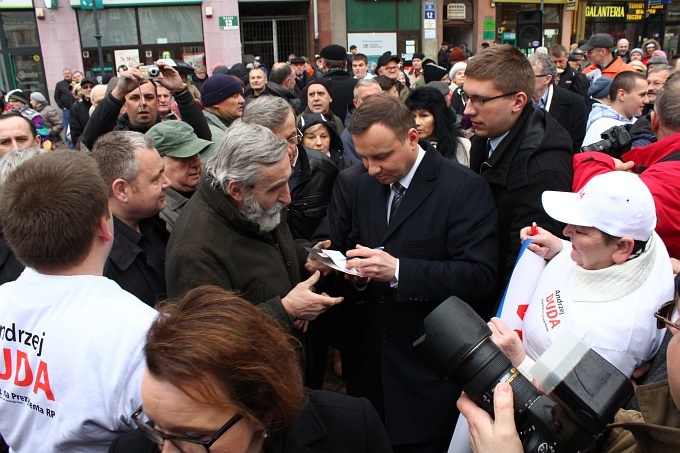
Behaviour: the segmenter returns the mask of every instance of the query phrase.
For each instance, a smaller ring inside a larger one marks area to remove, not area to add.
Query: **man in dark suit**
[[[352,228],[348,241],[357,247],[348,251],[347,267],[358,270],[364,277],[354,279],[355,286],[363,292],[365,302],[364,335],[364,380],[366,394],[383,418],[389,438],[395,452],[442,452],[448,444],[456,421],[455,400],[460,391],[452,382],[443,382],[414,355],[412,345],[421,333],[422,319],[452,293],[467,301],[486,318],[490,312],[474,303],[489,292],[496,282],[497,238],[497,214],[491,193],[484,180],[458,163],[448,160],[425,142],[419,143],[415,122],[408,108],[398,99],[386,96],[371,96],[356,110],[348,127],[368,172],[358,177],[352,215]]]
[[[549,56],[542,54],[532,54],[529,58],[536,76],[536,87],[532,99],[534,104],[547,111],[567,130],[572,138],[573,153],[578,153],[584,138],[589,110],[586,106],[584,99],[577,95],[554,84],[557,72],[556,66]]]
[[[499,281],[494,293],[500,297],[512,270],[521,246],[519,231],[534,222],[556,235],[561,235],[564,225],[547,216],[541,204],[542,193],[546,190],[570,191],[573,172],[571,158],[572,140],[568,133],[552,116],[541,109],[534,108],[531,102],[536,83],[536,76],[531,65],[519,50],[509,45],[505,44],[490,47],[471,59],[467,66],[463,97],[466,101],[465,115],[469,117],[476,131],[470,151],[470,168],[484,178],[490,186],[497,206],[499,229]]]

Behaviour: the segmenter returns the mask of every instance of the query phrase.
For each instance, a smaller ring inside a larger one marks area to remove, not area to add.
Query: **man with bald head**
[[[616,55],[622,59],[624,63],[630,63],[630,58],[629,48],[630,44],[629,41],[625,38],[620,38],[617,43]]]

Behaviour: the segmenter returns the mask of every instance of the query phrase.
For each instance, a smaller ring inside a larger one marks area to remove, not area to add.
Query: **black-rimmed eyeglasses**
[[[497,99],[510,96],[515,95],[519,93],[518,91],[507,93],[491,97],[483,97],[475,95],[468,95],[465,91],[461,91],[461,96],[462,100],[466,103],[471,102],[475,107],[484,106],[488,102]]]
[[[676,323],[671,321],[673,310],[675,307],[675,301],[671,300],[663,304],[659,310],[654,315],[657,320],[657,328],[660,329],[666,328],[668,326],[672,327],[676,329],[680,330],[680,325]]]
[[[210,447],[227,431],[243,418],[242,414],[238,413],[234,416],[208,440],[203,440],[194,438],[169,435],[157,430],[152,423],[146,422],[139,418],[143,411],[141,405],[136,412],[131,416],[133,420],[143,433],[152,441],[156,444],[162,447],[166,441],[170,442],[173,446],[182,452],[186,453],[197,452],[209,452]]]

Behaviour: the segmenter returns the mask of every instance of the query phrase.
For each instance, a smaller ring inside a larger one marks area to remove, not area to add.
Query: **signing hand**
[[[364,276],[380,282],[396,282],[395,271],[396,271],[397,259],[392,256],[383,250],[370,248],[359,245],[357,245],[355,249],[349,250],[346,254],[349,259],[346,263],[347,268],[354,268]]]
[[[343,297],[331,297],[324,293],[320,294],[314,293],[314,285],[320,280],[320,272],[315,272],[310,278],[305,281],[299,283],[282,299],[282,303],[286,311],[297,320],[304,320],[308,321],[312,320],[332,306],[342,302]]]
[[[512,389],[508,383],[500,383],[496,386],[493,399],[495,420],[490,417],[488,413],[479,407],[463,393],[457,402],[457,406],[463,416],[467,419],[469,426],[470,445],[475,453],[495,453],[499,452],[510,453],[523,453],[523,448],[515,427]]]
[[[563,245],[561,240],[548,231],[540,227],[537,227],[538,233],[537,235],[531,235],[531,227],[524,227],[520,232],[520,239],[523,241],[528,238],[532,238],[532,242],[528,247],[528,249],[544,259],[549,260],[558,254],[562,250]]]

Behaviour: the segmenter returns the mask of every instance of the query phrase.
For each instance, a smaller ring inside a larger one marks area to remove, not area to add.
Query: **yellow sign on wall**
[[[590,6],[586,6],[586,17],[591,18],[624,18],[626,15],[624,6],[594,6],[588,5]]]

